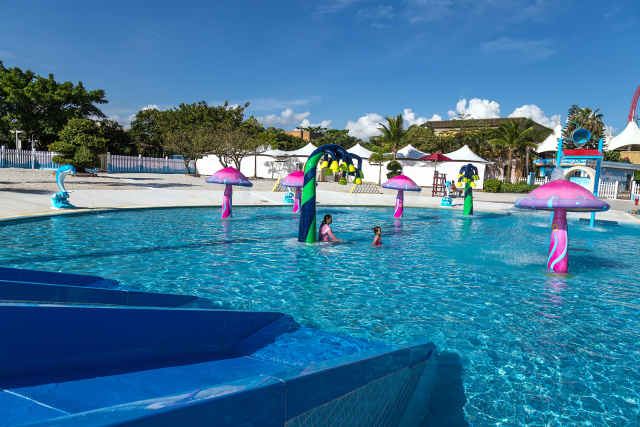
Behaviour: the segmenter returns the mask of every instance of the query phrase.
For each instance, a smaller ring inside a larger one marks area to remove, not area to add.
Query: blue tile
[[[240,341],[272,323],[284,315],[282,313],[272,312],[229,311],[227,311],[223,339],[225,349],[228,349]]]
[[[390,347],[371,351],[291,369],[273,374],[273,376],[282,379],[287,385],[287,419],[293,418],[313,408],[326,403],[382,377],[409,366],[409,349],[405,347]]]
[[[410,367],[415,366],[429,359],[433,355],[437,353],[435,344],[431,342],[425,343],[415,344],[409,346],[410,358]]]
[[[142,427],[158,427],[184,425],[213,425],[222,427],[249,426],[280,427],[284,426],[285,385],[281,380],[262,375],[253,378],[202,389],[198,389],[172,396],[137,402],[69,416],[34,424],[34,426],[63,426],[67,427],[82,426],[126,425]]]
[[[68,415],[62,411],[47,407],[38,403],[16,395],[7,392],[0,389],[0,426],[9,426],[39,421],[62,416]]]

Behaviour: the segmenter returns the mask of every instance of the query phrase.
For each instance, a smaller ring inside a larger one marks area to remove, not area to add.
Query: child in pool
[[[374,231],[374,240],[372,244],[372,245],[377,246],[383,245],[382,239],[381,238],[382,232],[380,227],[375,227],[371,229]]]
[[[319,241],[323,242],[336,241],[340,241],[332,232],[330,225],[332,222],[332,216],[328,214],[325,215],[321,225],[319,229]]]

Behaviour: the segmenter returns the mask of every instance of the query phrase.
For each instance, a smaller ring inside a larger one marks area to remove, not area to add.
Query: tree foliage
[[[388,146],[371,146],[370,148],[373,152],[369,158],[369,163],[375,165],[379,165],[379,180],[378,184],[381,185],[381,172],[383,163],[392,159],[392,156],[386,152],[390,149]]]
[[[52,73],[47,77],[38,76],[30,70],[22,71],[19,67],[6,68],[0,60],[0,137],[3,143],[12,144],[10,130],[18,129],[24,132],[23,138],[37,140],[37,147],[44,147],[55,141],[58,135],[71,119],[75,119],[95,117],[102,118],[106,117],[97,105],[108,103],[104,90],[87,91],[81,81],[76,84],[68,81],[61,83],[56,81]]]
[[[103,119],[99,123],[104,138],[107,140],[106,151],[111,154],[133,156],[138,154],[137,148],[132,139],[130,132],[128,132],[116,121],[107,119]]]
[[[490,144],[497,145],[505,148],[507,152],[507,166],[506,179],[509,183],[511,178],[512,160],[515,153],[529,146],[535,147],[535,144],[530,140],[535,131],[533,126],[522,130],[520,121],[512,120],[503,123],[498,129],[496,137],[490,141]]]
[[[405,129],[403,116],[400,114],[396,117],[386,116],[387,124],[379,123],[380,127],[378,129],[383,134],[377,139],[382,143],[389,146],[392,152],[392,156],[395,161],[396,156],[399,149],[406,145],[405,141],[407,138],[409,131],[416,125],[412,125],[409,129]]]
[[[605,134],[605,126],[603,120],[603,114],[599,113],[599,109],[593,110],[589,108],[580,108],[578,104],[573,104],[570,109],[569,107],[567,120],[570,122],[564,127],[563,138],[571,138],[572,134],[577,128],[573,122],[578,123],[581,128],[589,130],[593,139],[585,144],[584,148],[591,149],[598,149],[598,139],[603,138]]]
[[[48,146],[49,150],[60,153],[59,155],[53,157],[53,161],[61,165],[73,165],[78,172],[82,172],[86,169],[91,168],[96,168],[100,166],[100,159],[99,155],[106,152],[107,139],[103,137],[102,131],[98,125],[93,121],[88,119],[71,119],[63,129],[58,133],[58,140]]]

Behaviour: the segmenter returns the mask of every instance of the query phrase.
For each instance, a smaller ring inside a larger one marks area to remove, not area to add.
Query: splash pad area
[[[429,411],[424,425],[438,425],[444,415],[475,425],[516,424],[522,425],[587,423],[632,425],[638,416],[640,392],[637,332],[640,326],[637,275],[640,263],[636,255],[640,228],[613,224],[590,226],[569,216],[571,269],[568,276],[547,273],[550,214],[523,213],[506,214],[475,212],[473,218],[454,211],[408,208],[402,220],[393,219],[393,208],[318,207],[317,215],[333,214],[333,230],[346,244],[306,244],[296,241],[299,217],[286,207],[238,208],[232,220],[220,221],[220,208],[144,210],[51,218],[28,222],[6,223],[0,230],[4,245],[0,251],[0,266],[96,275],[118,281],[121,288],[170,294],[188,294],[211,300],[214,308],[286,313],[310,330],[386,345],[434,341],[441,356],[440,377],[454,385],[433,395],[432,401],[449,406],[450,413]],[[370,248],[371,226],[382,226],[385,248]]]

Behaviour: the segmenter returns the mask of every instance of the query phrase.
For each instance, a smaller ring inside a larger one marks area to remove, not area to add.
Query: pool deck
[[[75,189],[71,191],[70,202],[79,209],[73,210],[55,210],[50,207],[50,199],[54,191],[42,188],[11,188],[0,185],[0,220],[77,212],[87,209],[111,209],[157,207],[220,206],[223,195],[223,186],[200,183],[205,179],[185,178],[181,176],[154,178],[139,176],[149,174],[122,174],[109,177],[119,185],[116,189],[94,189],[90,183],[85,190]],[[328,183],[319,183],[316,199],[319,205],[328,206],[378,206],[393,207],[395,203],[395,192],[382,188],[383,194],[352,194],[348,192],[352,186],[340,186]],[[258,180],[252,188],[234,187],[233,206],[284,206],[282,192],[267,191],[274,185],[275,181],[267,180]],[[474,210],[481,212],[515,212],[513,202],[525,195],[519,194],[485,193],[477,190],[474,194]],[[640,224],[640,216],[629,214],[623,211],[636,208],[632,201],[607,200],[611,205],[611,211],[597,214],[597,219],[604,220]],[[405,208],[417,207],[440,208],[441,197],[430,197],[431,189],[426,187],[421,193],[405,192]],[[462,198],[453,198],[453,208],[442,208],[461,210],[463,203]],[[588,218],[590,214],[569,213],[569,217],[577,217]]]

